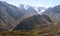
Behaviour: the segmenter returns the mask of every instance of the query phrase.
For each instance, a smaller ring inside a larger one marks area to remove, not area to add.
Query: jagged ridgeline
[[[51,21],[52,22],[48,16],[43,14],[43,15],[38,14],[36,10],[32,7],[31,6],[26,9],[24,8],[19,8],[10,4],[7,3],[3,1],[0,1],[0,31],[14,30],[31,30],[37,27],[41,27],[39,28],[45,27],[49,25],[50,25]],[[32,10],[32,11],[31,12],[31,10]]]

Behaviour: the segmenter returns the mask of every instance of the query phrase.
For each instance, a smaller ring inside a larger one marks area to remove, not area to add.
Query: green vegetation
[[[60,36],[60,30],[58,26],[56,25],[52,27],[50,27],[50,26],[43,29],[35,29],[31,31],[25,30],[16,30],[3,32],[0,32],[0,36]]]
[[[23,31],[17,30],[15,31],[10,31],[4,32],[0,32],[0,36],[38,36],[36,32],[27,31]]]

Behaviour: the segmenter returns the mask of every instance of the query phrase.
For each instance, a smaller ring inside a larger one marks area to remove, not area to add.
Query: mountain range
[[[7,3],[3,1],[0,1],[0,26],[1,24],[0,28],[7,30],[14,28],[18,23],[20,23],[21,20],[30,16],[32,16],[32,14],[27,11],[24,9],[24,10],[17,8],[17,7]]]
[[[7,2],[4,1],[0,1],[0,31],[9,31],[9,30],[32,30],[32,29],[40,27],[39,28],[44,28],[44,27],[48,27],[49,25],[54,25],[52,23],[54,19],[54,21],[56,20],[59,21],[59,18],[60,18],[59,14],[60,15],[60,10],[59,9],[60,9],[60,5],[56,6],[52,8],[51,7],[47,9],[46,8],[40,7],[37,8],[37,10],[33,7],[32,6],[27,7],[27,9],[24,8],[24,5],[20,5],[20,7],[16,7],[16,6],[7,3]],[[42,13],[40,14],[37,13],[40,12],[41,10],[46,10]],[[37,11],[37,10],[39,10]],[[41,15],[42,14],[42,15]]]

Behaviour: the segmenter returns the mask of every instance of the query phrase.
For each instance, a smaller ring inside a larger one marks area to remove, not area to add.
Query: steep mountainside
[[[60,13],[60,5],[53,7],[52,11],[55,13]]]
[[[12,29],[18,24],[22,21],[20,20],[24,20],[23,19],[33,15],[30,14],[32,13],[30,13],[26,10],[22,10],[17,7],[7,3],[3,1],[0,1],[0,26],[1,24],[0,28],[7,30]]]
[[[60,13],[60,5],[54,7],[53,8],[51,7],[47,9],[44,13],[58,13],[56,14]]]
[[[53,25],[51,24],[52,22],[48,16],[46,15],[42,15],[42,16],[38,14],[39,15],[35,15],[31,17],[25,19],[12,30],[31,30],[35,28],[43,28],[48,26],[49,25]]]
[[[60,5],[56,6],[52,8],[47,9],[46,11],[41,14],[44,14],[48,15],[51,19],[51,20],[55,22],[55,24],[59,24],[60,26],[59,21],[60,23]]]
[[[37,11],[33,7],[30,6],[26,9],[24,7],[18,8],[18,7],[12,5],[5,2],[4,1],[0,1],[0,29],[2,30],[3,28],[5,32],[5,30],[10,30],[10,29],[12,30],[13,29],[19,25],[20,28],[23,29],[23,28],[28,30],[36,26],[36,27],[40,27],[43,26],[44,27],[47,26],[47,24],[50,24],[51,21],[50,18],[47,15],[40,15],[39,14],[37,15]],[[25,26],[26,28],[24,28]],[[36,24],[38,24],[36,25]],[[41,24],[41,25],[40,25]],[[21,25],[21,26],[20,25]],[[22,28],[21,27],[22,27]],[[28,28],[27,28],[28,27]],[[18,29],[18,28],[17,29]]]
[[[34,15],[37,15],[38,12],[31,6],[30,5],[27,9],[27,11],[28,11]]]

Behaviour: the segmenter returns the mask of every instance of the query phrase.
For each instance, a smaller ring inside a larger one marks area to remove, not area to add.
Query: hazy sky
[[[0,1],[5,1],[16,6],[20,6],[18,5],[23,4],[28,5],[28,4],[32,6],[36,6],[39,7],[37,6],[48,7],[52,7],[60,4],[60,0],[2,0]]]

